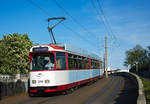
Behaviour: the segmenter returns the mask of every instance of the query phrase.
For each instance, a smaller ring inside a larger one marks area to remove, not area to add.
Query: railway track
[[[68,95],[60,95],[62,94],[40,97],[28,97],[27,93],[11,97],[6,98],[1,101],[0,100],[0,104],[116,104],[123,104],[127,103],[123,98],[127,99],[127,97],[130,97],[130,99],[134,96],[135,97],[137,97],[133,94],[129,94],[133,96],[131,96],[127,96],[123,95],[131,92],[136,94],[135,88],[133,86],[132,82],[130,82],[130,80],[120,76],[111,76],[107,79],[103,78],[92,84],[88,86],[83,86],[78,89],[72,93]],[[136,98],[133,98],[134,101],[129,100],[133,103],[130,103],[128,102],[128,104],[135,104],[136,102]],[[125,103],[123,103],[124,101]]]

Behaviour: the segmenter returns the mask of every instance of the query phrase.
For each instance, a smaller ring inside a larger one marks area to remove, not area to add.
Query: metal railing
[[[29,75],[27,74],[17,74],[15,75],[0,75],[0,82],[15,82],[20,79],[22,81],[27,82],[27,81],[29,77]]]

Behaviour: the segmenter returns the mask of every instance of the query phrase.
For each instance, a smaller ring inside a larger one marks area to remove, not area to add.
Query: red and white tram
[[[102,77],[104,72],[102,68],[102,61],[98,58],[93,55],[90,55],[85,51],[78,49],[74,49],[66,45],[62,46],[63,45],[55,45],[51,44],[53,45],[45,45],[33,46],[30,50],[30,68],[29,89],[28,94],[29,92],[29,96],[33,96],[36,94],[43,92],[47,93],[50,92],[66,91],[70,89],[74,88],[82,84],[84,84]]]

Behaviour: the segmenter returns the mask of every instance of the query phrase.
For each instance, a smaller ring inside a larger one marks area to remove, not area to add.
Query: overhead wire
[[[101,1],[97,0],[97,2],[99,9],[100,10],[102,14],[107,27],[108,27],[108,28],[110,32],[110,34],[112,37],[112,39],[113,37],[115,42],[117,40],[115,35],[114,34],[114,33],[110,25],[110,24],[107,19],[104,12],[100,2]]]
[[[72,21],[78,25],[87,33],[86,36],[87,37],[87,35],[92,36],[94,36],[93,33],[92,33],[82,24],[69,13],[66,9],[57,2],[57,0],[53,0],[58,7],[67,15],[72,19]],[[84,38],[85,40],[91,43],[94,45],[99,45],[94,43],[93,42],[92,40],[92,42],[88,40],[91,38],[86,39],[86,38]],[[82,37],[82,36],[83,35],[79,36]],[[71,30],[72,32],[72,29]],[[97,39],[97,38],[96,37],[96,39]],[[92,45],[91,44],[91,46],[92,46]]]
[[[49,15],[49,13],[38,5],[31,0],[27,0],[29,3],[36,7],[40,9],[44,14]]]
[[[96,13],[100,19],[97,19],[101,25],[101,22],[104,26],[104,28],[105,28],[107,33],[109,34],[109,31],[100,13],[95,4],[93,0],[91,0],[91,3],[93,8],[96,12]],[[104,44],[101,46],[104,47]],[[101,20],[101,21],[100,22],[100,20]]]
[[[96,0],[100,11],[105,21],[106,25],[108,28],[110,32],[110,35],[112,39],[112,42],[110,44],[111,49],[110,47],[110,53],[112,53],[114,49],[115,46],[116,48],[117,44],[116,43],[117,39],[111,27],[109,22],[106,17],[101,4],[100,1],[101,0]]]
[[[113,57],[112,54],[114,50],[114,47],[118,47],[121,45],[117,42],[117,38],[116,35],[115,37],[116,31],[114,35],[114,31],[113,31],[109,22],[108,19],[107,19],[103,9],[102,4],[104,2],[100,3],[100,0],[96,0],[100,11],[102,15],[104,18],[106,25],[110,31],[110,34],[112,38],[112,44],[110,44],[110,50],[109,54],[110,60],[108,61],[112,61],[111,57],[112,58]],[[109,62],[110,64],[111,67],[111,62]],[[103,1],[104,0],[102,0],[102,1]]]
[[[91,0],[91,3],[97,14],[99,16],[100,20],[98,19],[100,23],[103,23],[104,26],[108,34],[108,36],[110,36],[111,39],[112,39],[112,44],[115,44],[116,41],[117,41],[117,39],[116,36],[115,36],[113,31],[106,17],[102,7],[102,5],[99,0],[96,0],[97,6],[96,6],[96,4],[94,3],[94,0]],[[104,0],[102,0],[102,3],[104,2]],[[98,6],[98,7],[97,7]],[[101,21],[100,21],[101,20]]]
[[[82,38],[82,40],[86,40],[87,42],[90,42],[91,44],[90,44],[92,46],[95,44],[93,42],[91,43],[91,41],[90,41],[85,38],[77,32],[73,30],[75,30],[64,24],[63,22],[62,24],[67,29],[74,33],[74,34],[78,34],[79,37]],[[92,44],[93,44],[93,45]]]
[[[76,19],[64,8],[56,1],[58,0],[53,0],[58,7],[67,15],[77,24],[85,31],[90,35],[92,35],[92,33],[90,31],[89,32],[87,28]]]
[[[103,21],[103,16],[102,18],[101,14],[97,8],[93,0],[91,0],[91,3],[98,16],[100,19],[97,20],[101,23],[103,23],[104,26],[108,34],[109,34],[109,30],[106,25],[104,19]],[[100,22],[100,20],[101,20],[101,21]]]
[[[86,39],[86,38],[83,37],[82,35],[81,35],[73,29],[65,25],[64,23],[62,23],[63,27],[65,27],[68,30],[74,33],[74,34],[78,34],[79,37],[82,38],[82,40],[85,40],[88,41],[89,45],[93,46],[94,45],[94,43]],[[47,16],[49,16],[49,13],[46,10],[40,7],[40,6],[35,3],[32,0],[27,0],[28,2],[35,6],[35,7],[39,8],[43,13],[46,14]],[[72,18],[73,18],[73,17]],[[93,44],[93,45],[92,44]]]
[[[105,15],[104,11],[103,10],[102,6],[99,0],[96,0],[98,8],[96,7],[96,5],[93,0],[91,0],[91,3],[93,7],[95,10],[100,19],[99,21],[100,21],[101,24],[101,21],[102,21],[102,22],[109,36],[112,38],[112,44],[115,44],[116,41],[117,41],[117,39],[116,36],[114,35],[114,33]],[[111,48],[110,48],[110,53],[112,53],[114,47],[111,46]],[[102,0],[102,3],[103,3],[103,0]],[[98,8],[100,8],[98,9]],[[100,21],[100,20],[102,20]]]
[[[115,34],[117,34],[116,31],[114,35],[114,31],[113,31],[109,22],[103,10],[102,3],[104,2],[100,3],[100,0],[97,0],[98,6],[106,22],[106,24],[108,27],[110,31],[110,35],[112,36],[112,43],[109,45],[113,48],[110,49],[111,53],[114,49],[114,47],[120,47],[120,45],[117,41],[117,38]]]

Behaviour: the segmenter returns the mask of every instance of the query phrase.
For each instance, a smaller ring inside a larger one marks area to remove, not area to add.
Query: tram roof
[[[33,46],[30,50],[30,52],[35,52],[39,51],[37,52],[42,51],[56,51],[67,52],[79,55],[89,57],[90,56],[92,58],[97,59],[101,59],[99,56],[93,53],[91,53],[87,51],[80,48],[76,47],[72,45],[64,44],[50,44],[48,45],[39,45]]]

